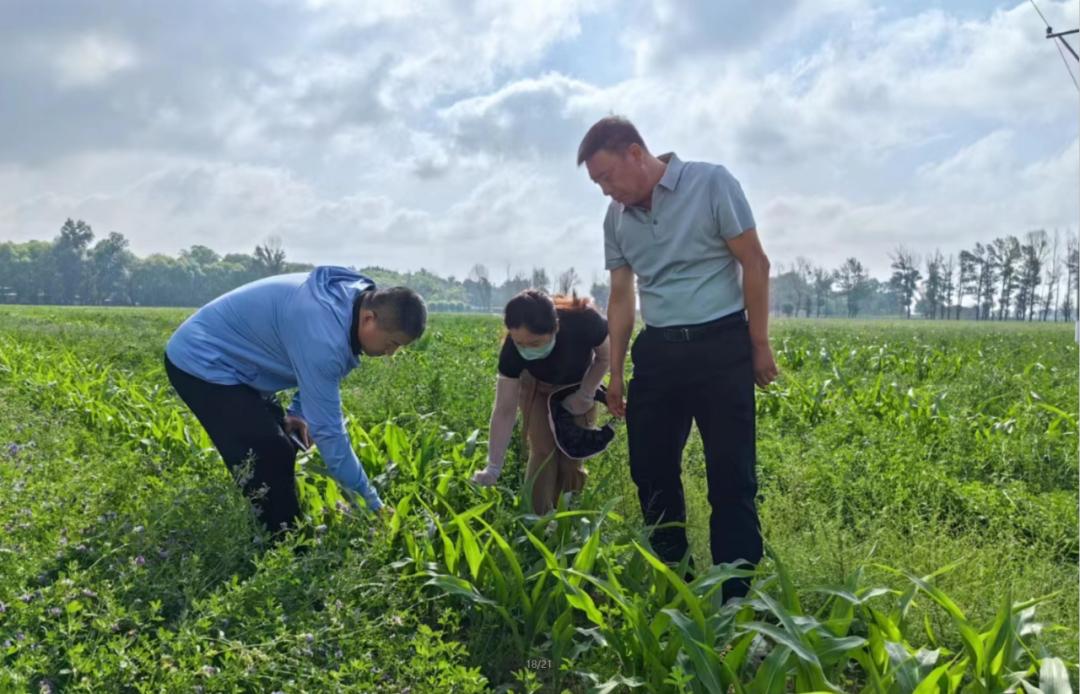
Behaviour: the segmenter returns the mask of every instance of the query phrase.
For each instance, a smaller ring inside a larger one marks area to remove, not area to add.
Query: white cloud
[[[477,261],[493,270],[569,267],[589,278],[601,268],[603,198],[573,162],[577,144],[591,122],[613,111],[632,117],[653,149],[727,165],[748,191],[766,247],[778,262],[803,254],[832,265],[853,254],[878,271],[896,240],[943,250],[1036,226],[1075,226],[1078,210],[1075,93],[1038,19],[1026,1],[1001,10],[872,6],[869,0],[788,0],[781,4],[582,1],[509,4],[486,0],[465,4],[430,0],[374,5],[336,0],[274,1],[257,11],[216,5],[202,18],[167,5],[112,8],[108,23],[76,6],[58,18],[0,24],[0,84],[15,97],[0,113],[0,240],[51,237],[66,216],[84,217],[100,232],[125,232],[137,252],[170,251],[201,242],[223,251],[248,250],[271,233],[282,236],[293,259],[431,269],[463,275]],[[1057,27],[1076,24],[1075,5],[1042,0],[1039,5]]]
[[[1015,132],[1004,129],[994,131],[970,145],[961,149],[946,160],[925,165],[917,170],[917,174],[931,187],[939,190],[946,186],[962,186],[969,191],[985,183],[988,178],[992,180],[1015,173],[1018,162],[1012,151],[1015,138]]]
[[[686,3],[678,0],[654,0],[634,3],[634,9],[626,12],[628,18],[624,44],[634,55],[638,74],[647,75],[660,71],[744,60],[761,62],[774,51],[787,52],[793,39],[823,23],[839,17],[847,21],[862,14],[866,3],[862,0],[780,0],[764,4],[751,0],[728,0],[724,2],[700,2],[689,12]]]
[[[1080,139],[1047,156],[1026,165],[1021,164],[1022,145],[1007,132],[997,132],[927,169],[915,186],[871,202],[861,202],[842,195],[816,196],[789,194],[772,197],[758,212],[759,227],[766,230],[766,247],[772,255],[789,261],[801,254],[833,267],[852,254],[880,276],[888,273],[887,253],[900,243],[924,253],[939,247],[946,255],[999,236],[1019,236],[1032,229],[1076,229],[1076,187],[1080,174]]]
[[[54,63],[60,87],[90,87],[102,84],[118,73],[133,67],[137,64],[137,54],[133,46],[122,39],[94,33],[90,33],[78,37],[65,40],[57,52]]]
[[[547,74],[535,79],[530,78],[511,83],[493,93],[462,100],[439,112],[449,125],[457,145],[466,152],[481,151],[517,157],[542,155],[572,161],[574,148],[589,124],[583,113],[583,99],[597,90],[591,85],[556,74]]]
[[[549,2],[504,3],[493,0],[483,0],[469,4],[450,2],[425,2],[407,15],[382,24],[371,40],[395,57],[389,69],[386,92],[388,106],[399,111],[422,109],[442,98],[489,89],[500,79],[519,71],[533,68],[553,46],[579,35],[581,18],[612,4],[606,0],[553,0]]]

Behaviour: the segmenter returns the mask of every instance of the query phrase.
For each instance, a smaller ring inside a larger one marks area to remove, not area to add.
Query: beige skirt
[[[584,487],[587,477],[583,461],[569,458],[558,450],[550,427],[547,409],[549,395],[558,387],[535,379],[526,371],[522,373],[519,403],[528,450],[528,461],[526,471],[526,489],[531,482],[531,499],[533,512],[541,515],[555,508],[561,494],[565,492],[578,492]],[[585,427],[594,427],[597,416],[596,404],[588,412],[575,418],[577,425]]]

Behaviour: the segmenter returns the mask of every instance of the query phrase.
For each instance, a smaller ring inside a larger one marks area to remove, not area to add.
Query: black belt
[[[745,311],[741,310],[710,322],[696,325],[660,327],[646,326],[646,332],[659,335],[665,342],[689,342],[705,338],[740,325],[746,325],[747,321]]]

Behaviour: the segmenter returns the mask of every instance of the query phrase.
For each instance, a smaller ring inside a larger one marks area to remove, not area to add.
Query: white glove
[[[480,486],[491,487],[496,483],[501,473],[501,466],[497,467],[489,463],[485,468],[474,473],[472,478],[472,482]]]
[[[585,414],[591,410],[594,405],[593,393],[586,393],[580,388],[563,400],[562,404],[565,409],[576,416]]]

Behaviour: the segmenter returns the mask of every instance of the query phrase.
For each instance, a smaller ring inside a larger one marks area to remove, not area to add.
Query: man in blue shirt
[[[258,280],[231,291],[202,307],[179,327],[166,345],[165,372],[179,395],[192,410],[257,509],[264,525],[272,532],[292,526],[299,513],[294,474],[296,448],[290,436],[294,436],[306,446],[316,444],[331,474],[345,487],[356,492],[374,512],[384,505],[360,464],[346,432],[341,404],[340,383],[359,363],[359,355],[388,356],[423,335],[427,310],[421,296],[406,288],[377,289],[371,280],[346,267],[319,267],[309,273],[281,275]],[[277,403],[275,392],[298,387],[287,414]]]
[[[763,546],[755,504],[756,476],[754,384],[765,388],[778,374],[768,339],[768,260],[759,241],[750,207],[737,180],[723,166],[681,160],[673,153],[653,156],[631,122],[613,115],[594,124],[579,145],[578,162],[611,201],[604,222],[605,260],[612,277],[608,313],[612,371],[607,396],[610,411],[627,418],[630,465],[646,524],[676,524],[652,531],[652,548],[666,561],[679,563],[688,552],[685,500],[680,476],[682,452],[694,421],[702,437],[711,510],[710,531],[712,562],[759,561]],[[624,405],[623,380],[625,357],[635,319],[634,276],[638,281],[644,327],[632,345],[633,375]],[[740,579],[723,585],[724,599],[744,595],[749,583]]]

